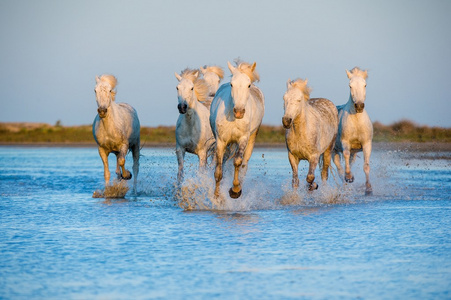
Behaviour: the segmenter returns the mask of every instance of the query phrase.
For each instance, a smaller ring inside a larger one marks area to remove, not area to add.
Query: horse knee
[[[120,166],[124,166],[125,162],[125,158],[123,157],[119,157],[117,160],[117,161]]]

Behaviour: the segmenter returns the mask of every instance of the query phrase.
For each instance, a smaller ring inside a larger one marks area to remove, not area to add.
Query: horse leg
[[[133,174],[134,178],[133,189],[133,193],[136,194],[137,179],[139,171],[139,165],[140,151],[140,147],[139,143],[136,145],[132,146],[133,164]]]
[[[120,167],[122,171],[122,179],[126,180],[130,180],[132,178],[132,174],[126,169],[125,168],[125,159],[128,149],[128,145],[123,145],[120,150],[120,151],[117,156],[117,163]]]
[[[315,177],[314,173],[319,160],[319,157],[317,156],[312,156],[309,161],[309,170],[307,175],[306,180],[309,185],[308,186],[309,191],[312,191],[318,189],[318,183],[317,185],[314,181]]]
[[[108,161],[108,154],[104,148],[100,147],[99,146],[98,151],[100,156],[102,160],[104,168],[104,175],[105,185],[106,187],[109,183],[110,179],[110,175]]]
[[[334,150],[333,155],[333,160],[335,165],[336,165],[339,175],[342,180],[344,180],[344,171],[340,161],[340,157],[339,153]]]
[[[369,163],[372,147],[371,141],[363,146],[364,162],[364,167],[363,167],[366,177],[366,186],[365,195],[371,195],[372,193],[372,187],[370,183],[369,177],[370,167]]]
[[[256,137],[258,133],[258,130],[251,135],[250,135],[245,151],[243,157],[243,161],[242,168],[245,169],[245,173],[247,170],[247,166],[251,156],[253,152],[253,150],[255,143]]]
[[[354,181],[354,177],[351,172],[350,161],[351,152],[351,148],[349,144],[344,144],[343,142],[343,154],[345,162],[345,181],[349,183],[351,183]]]
[[[234,168],[235,166],[234,175],[233,185],[231,189],[230,187],[229,193],[230,197],[235,199],[240,197],[242,192],[241,183],[240,185],[239,176],[239,170],[243,163],[243,158],[246,147],[248,140],[246,137],[240,140],[239,144],[239,148],[234,159]]]
[[[332,149],[334,142],[333,143],[328,149],[327,148],[323,155],[323,164],[321,174],[322,181],[327,181],[328,177],[328,172],[331,162],[331,155]]]
[[[216,198],[219,197],[220,183],[222,179],[223,175],[222,164],[223,166],[223,159],[226,146],[226,144],[219,140],[217,140],[216,157],[216,165],[215,172],[214,174],[216,183],[215,188],[215,192],[214,194]]]
[[[300,161],[298,157],[294,156],[291,152],[288,152],[288,156],[289,160],[292,170],[292,187],[293,189],[297,189],[299,186],[298,169],[299,161]]]
[[[177,184],[180,185],[183,180],[184,175],[183,172],[184,159],[185,153],[185,149],[181,147],[178,147],[176,150],[177,159],[178,163],[178,169],[177,180]]]

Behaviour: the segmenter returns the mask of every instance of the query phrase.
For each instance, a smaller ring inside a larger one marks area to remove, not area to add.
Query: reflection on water
[[[186,154],[186,179],[180,190],[175,185],[177,169],[176,157],[173,149],[143,149],[138,180],[138,195],[129,192],[122,198],[92,199],[92,192],[103,188],[103,166],[96,149],[54,148],[22,148],[0,147],[0,256],[0,299],[54,298],[101,299],[184,298],[445,298],[450,295],[451,269],[451,199],[451,156],[448,152],[422,154],[397,151],[374,151],[371,161],[371,177],[374,195],[364,197],[364,175],[360,156],[352,168],[356,179],[353,184],[343,184],[334,171],[326,184],[319,181],[319,190],[309,193],[304,184],[296,192],[291,189],[291,171],[285,149],[256,149],[243,184],[243,196],[239,199],[230,199],[227,192],[232,182],[232,167],[226,167],[221,189],[223,195],[218,199],[213,198],[214,180],[212,167],[203,174],[198,174],[197,157]],[[307,173],[307,162],[301,162],[299,172],[302,183]]]

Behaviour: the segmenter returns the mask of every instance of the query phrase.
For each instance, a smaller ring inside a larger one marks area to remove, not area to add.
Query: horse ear
[[[205,75],[206,69],[201,66],[200,68],[199,68],[203,75],[204,73]]]
[[[255,70],[256,66],[256,62],[254,62],[251,67],[251,71],[253,72]]]
[[[96,83],[99,83],[100,79],[99,76],[96,75],[95,80],[96,78]]]
[[[306,86],[308,83],[308,78],[305,78],[304,82]]]
[[[236,68],[232,66],[232,65],[228,60],[227,64],[228,62],[228,67],[231,72],[231,73],[235,73],[234,72]]]
[[[366,80],[368,77],[368,70],[365,70],[364,73],[364,79]]]
[[[194,75],[197,79],[199,76],[199,71],[196,71],[194,74]]]
[[[176,72],[174,73],[177,80],[180,81],[182,80],[182,77]]]
[[[287,88],[290,88],[292,85],[291,79],[288,79],[287,83],[285,84],[287,84]]]
[[[346,68],[347,77],[350,79],[352,75]]]

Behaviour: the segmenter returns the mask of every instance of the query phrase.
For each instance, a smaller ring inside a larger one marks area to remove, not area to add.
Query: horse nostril
[[[106,114],[107,110],[107,108],[103,108],[101,107],[97,110],[99,114],[99,115],[103,115]]]
[[[361,112],[364,110],[364,105],[365,107],[364,103],[355,103],[355,106],[356,112],[360,113]]]
[[[282,119],[282,123],[284,127],[285,128],[287,129],[291,127],[292,119],[288,117],[283,117]]]

